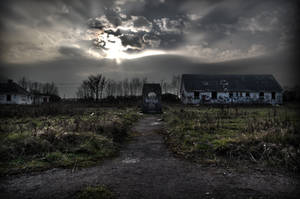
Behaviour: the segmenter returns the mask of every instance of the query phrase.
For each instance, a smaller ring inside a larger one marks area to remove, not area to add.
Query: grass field
[[[70,168],[74,169],[94,165],[106,158],[110,158],[117,155],[122,142],[128,137],[128,132],[132,124],[142,117],[137,107],[102,107],[97,105],[71,104],[52,104],[43,106],[1,106],[0,113],[0,175],[5,175],[31,171],[36,171],[59,167]],[[163,134],[170,149],[179,156],[202,163],[225,164],[234,164],[245,161],[256,164],[282,168],[292,171],[299,171],[300,159],[300,136],[299,132],[300,122],[299,112],[300,104],[289,104],[277,107],[267,106],[247,106],[227,107],[170,105],[164,105],[164,112],[162,116],[166,124]]]
[[[30,171],[43,170],[56,167],[65,167],[75,169],[79,167],[83,167],[93,165],[105,158],[109,158],[118,154],[120,143],[124,141],[128,135],[128,131],[131,125],[140,118],[137,108],[106,108],[94,106],[89,107],[82,105],[69,105],[55,104],[57,105],[33,106],[1,106],[0,135],[0,156],[1,160],[0,167],[0,174],[4,175]]]
[[[291,171],[299,171],[300,159],[300,133],[299,135],[300,119],[299,114],[300,108],[300,104],[288,104],[279,107],[265,106],[247,106],[225,107],[198,106],[166,105],[163,117],[167,124],[166,130],[163,134],[168,145],[174,153],[188,159],[204,163],[211,163],[218,164],[231,163],[235,164],[244,161],[250,162],[257,164],[287,169]]]

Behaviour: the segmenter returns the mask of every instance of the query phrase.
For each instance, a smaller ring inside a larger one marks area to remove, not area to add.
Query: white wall
[[[6,95],[2,94],[0,96],[0,104],[4,104],[6,100]]]
[[[272,92],[264,92],[264,96],[263,98],[259,96],[259,92],[249,92],[249,96],[247,98],[246,93],[247,92],[242,92],[242,96],[241,97],[240,92],[233,92],[233,96],[231,99],[229,92],[217,92],[217,99],[212,99],[212,92],[200,92],[199,90],[199,99],[195,99],[194,96],[194,92],[187,92],[184,88],[181,90],[181,94],[184,93],[184,97],[181,99],[184,104],[198,104],[203,102],[202,100],[204,95],[206,100],[205,103],[257,103],[278,104],[282,104],[282,93],[278,93],[278,91],[275,95],[275,99],[272,99]]]
[[[1,94],[0,97],[0,104],[32,104],[32,100],[30,96],[18,94],[9,94],[11,96],[11,100],[9,101],[7,101],[7,96],[8,94]]]

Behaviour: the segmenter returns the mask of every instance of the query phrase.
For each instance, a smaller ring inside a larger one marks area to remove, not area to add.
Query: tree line
[[[127,78],[122,80],[117,81],[115,80],[106,78],[103,74],[98,74],[94,75],[90,75],[85,81],[84,79],[78,89],[76,94],[79,99],[91,100],[95,100],[97,101],[104,98],[108,97],[135,96],[141,96],[142,92],[143,84],[148,82],[147,78],[134,77],[130,79]],[[180,75],[174,75],[170,82],[163,79],[160,83],[162,88],[162,93],[171,93],[177,95],[179,94]]]
[[[34,81],[32,81],[26,78],[27,77],[22,77],[22,78],[18,80],[18,84],[26,90],[32,93],[39,94],[56,95],[58,96],[58,87],[53,82],[49,83],[42,83]]]

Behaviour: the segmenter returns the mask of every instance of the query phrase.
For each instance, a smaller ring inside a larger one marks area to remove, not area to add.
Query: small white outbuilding
[[[33,100],[33,99],[29,92],[11,80],[6,81],[8,82],[4,82],[0,83],[0,104],[32,104]]]

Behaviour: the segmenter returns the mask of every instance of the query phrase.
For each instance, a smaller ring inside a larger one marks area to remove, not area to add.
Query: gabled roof
[[[29,95],[29,92],[28,92],[23,88],[14,82],[10,80],[9,80],[5,83],[0,83],[0,93],[3,94],[18,94]]]
[[[186,91],[242,91],[257,92],[262,91],[277,92],[281,92],[282,88],[273,76],[274,75],[218,75],[196,74],[182,74],[182,83]]]

